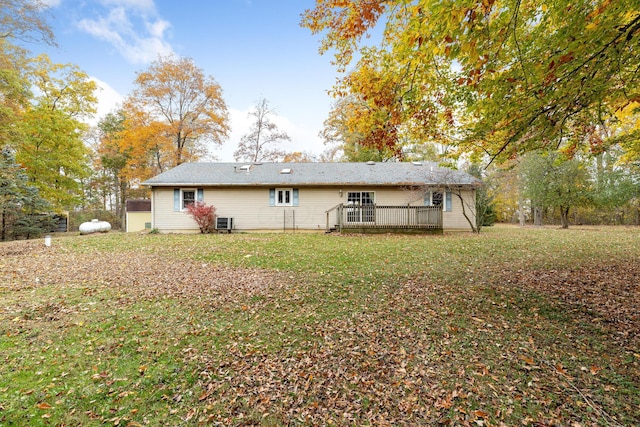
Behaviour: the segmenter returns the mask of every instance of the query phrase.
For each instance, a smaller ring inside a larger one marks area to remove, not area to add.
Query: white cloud
[[[124,98],[123,96],[105,82],[94,77],[89,78],[96,83],[98,87],[96,94],[98,99],[97,112],[93,118],[89,122],[90,125],[95,125],[99,120],[107,114],[116,110],[121,104]]]
[[[61,1],[62,0],[42,0],[42,4],[49,8],[54,8],[60,5]]]
[[[166,38],[171,26],[169,22],[157,16],[155,6],[152,0],[107,0],[103,2],[109,9],[96,19],[84,18],[77,23],[78,28],[87,33],[112,44],[126,60],[134,64],[146,64],[156,59],[158,55],[165,56],[172,54],[173,50]]]
[[[156,10],[154,0],[102,0],[101,3],[107,6],[125,7],[128,9],[134,9],[142,11],[146,11],[155,13]]]

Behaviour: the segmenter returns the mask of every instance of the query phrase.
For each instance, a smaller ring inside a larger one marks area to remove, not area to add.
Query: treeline
[[[478,192],[477,216],[484,225],[496,221],[542,224],[638,224],[640,220],[640,86],[637,76],[639,61],[640,13],[623,2],[588,2],[544,1],[525,7],[520,3],[482,2],[444,7],[437,1],[418,2],[396,11],[390,2],[319,2],[303,15],[303,26],[324,35],[323,50],[336,52],[336,63],[342,75],[332,93],[337,99],[321,133],[328,149],[318,157],[305,153],[287,153],[277,145],[291,139],[269,119],[274,110],[262,98],[250,114],[254,126],[243,136],[234,155],[238,161],[389,161],[434,160],[454,168],[465,168],[486,182]],[[150,195],[140,183],[181,163],[209,157],[209,148],[221,144],[229,134],[229,116],[220,85],[188,58],[160,57],[135,75],[133,89],[118,110],[104,116],[93,129],[85,123],[96,113],[96,83],[74,64],[55,64],[45,55],[28,51],[25,42],[55,45],[55,38],[45,19],[46,6],[38,0],[12,0],[0,8],[0,236],[2,240],[34,237],[50,230],[56,215],[68,216],[71,229],[98,214],[118,229],[124,225],[126,200]],[[360,44],[361,36],[380,22],[384,22],[384,43],[378,47]],[[355,66],[350,62],[355,51],[360,59]]]

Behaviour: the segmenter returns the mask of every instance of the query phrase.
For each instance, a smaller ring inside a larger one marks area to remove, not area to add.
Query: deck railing
[[[442,230],[442,208],[438,206],[415,206],[403,205],[399,206],[369,205],[348,205],[340,204],[327,211],[327,230],[334,229],[341,231],[348,230],[362,230],[409,229]]]

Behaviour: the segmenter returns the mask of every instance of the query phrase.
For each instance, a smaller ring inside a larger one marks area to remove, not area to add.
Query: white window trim
[[[371,193],[373,196],[373,204],[377,203],[376,202],[376,191],[370,190],[348,190],[346,193],[347,205],[353,205],[353,202],[348,202],[348,197],[349,193],[360,193],[361,195],[360,201],[361,199],[362,201],[362,193]]]
[[[187,211],[187,208],[185,207],[184,200],[184,192],[193,192],[194,194],[194,203],[197,202],[198,194],[198,190],[195,188],[183,188],[185,189],[180,189],[180,211],[185,212],[183,211]]]
[[[375,214],[376,192],[372,190],[349,190],[346,194],[347,201],[346,205],[347,213],[346,222],[353,224],[375,223]],[[362,193],[370,193],[372,196],[373,203],[369,204],[355,204],[352,202],[348,201],[349,193],[360,193],[360,201],[362,201]],[[374,209],[370,211],[365,211],[368,209]]]
[[[293,206],[293,188],[275,188],[275,206]],[[289,201],[288,203],[284,202],[282,203],[278,202],[279,198],[278,196],[280,192],[288,192],[289,194]]]
[[[433,197],[434,193],[441,193],[442,195],[441,207],[444,213],[445,212],[451,212],[453,209],[453,202],[451,192],[448,190],[430,190],[429,193],[429,204],[426,206],[436,206],[433,202]],[[447,193],[449,193],[450,203],[449,209],[447,209]]]

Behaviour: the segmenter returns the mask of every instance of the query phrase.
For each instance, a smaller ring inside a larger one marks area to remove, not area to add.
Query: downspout
[[[151,187],[151,230],[153,230],[156,228],[155,223],[155,191],[154,187]]]

